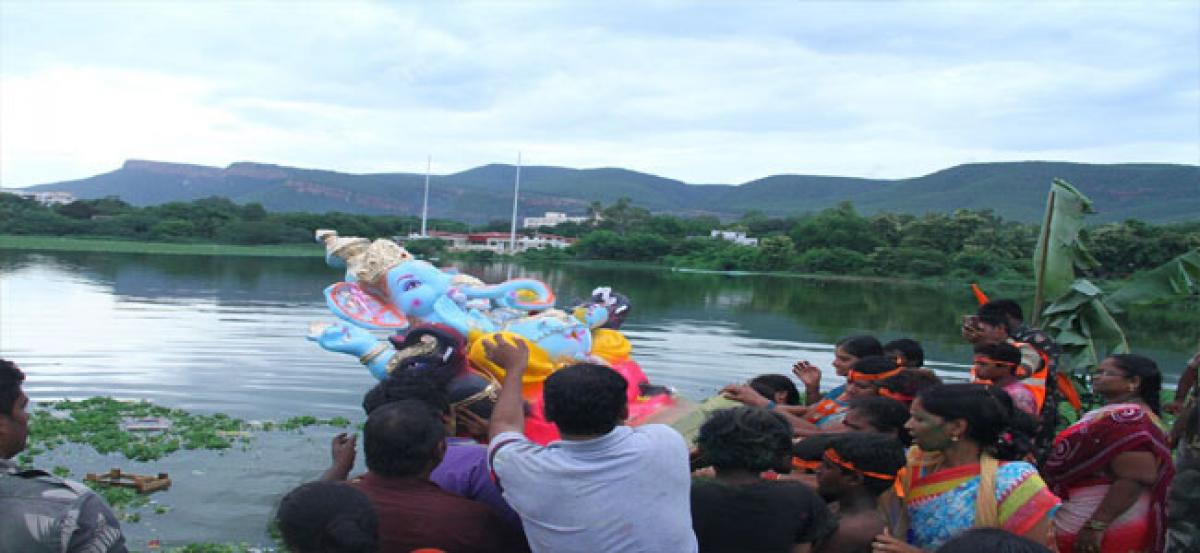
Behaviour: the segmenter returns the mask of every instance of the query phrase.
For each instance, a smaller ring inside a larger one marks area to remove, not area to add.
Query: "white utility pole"
[[[510,240],[510,253],[516,253],[516,239],[517,223],[518,205],[521,163],[521,152],[518,152],[514,190],[514,195],[511,227]]]
[[[431,154],[427,158],[427,171],[425,176],[424,197],[421,224],[421,237],[427,237],[427,218],[430,180],[431,162]]]

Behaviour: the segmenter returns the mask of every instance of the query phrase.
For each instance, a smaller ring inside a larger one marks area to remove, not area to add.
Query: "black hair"
[[[854,410],[865,416],[876,429],[883,433],[895,432],[901,442],[906,446],[911,444],[912,439],[905,425],[910,415],[908,409],[905,404],[892,398],[877,396],[862,396],[849,400],[847,410]]]
[[[488,397],[484,397],[468,404],[464,407],[458,404],[484,391],[488,386],[493,384],[490,380],[473,372],[468,372],[450,382],[446,389],[446,398],[452,407],[457,411],[465,409],[486,420],[490,418],[496,401]],[[493,391],[498,394],[500,388],[496,387]]]
[[[14,362],[0,358],[0,415],[11,418],[17,401],[21,394],[21,385],[24,380],[24,375]]]
[[[981,316],[986,312],[990,314],[995,314],[1007,319],[1011,318],[1018,321],[1024,321],[1023,311],[1017,301],[1010,299],[997,299],[988,302],[980,306],[978,311]]]
[[[1009,321],[1004,313],[997,310],[985,310],[981,307],[976,317],[978,321],[985,323],[993,327],[1004,327],[1007,334],[1011,331]]]
[[[919,394],[918,399],[925,411],[940,417],[947,421],[962,419],[967,422],[967,433],[965,437],[975,442],[985,452],[1002,461],[1019,460],[1032,451],[1032,436],[1037,423],[1025,413],[1016,413],[1010,397],[1001,388],[979,384],[956,383],[930,387]]]
[[[370,501],[364,493],[344,482],[317,481],[304,484],[292,490],[281,500],[276,515],[276,523],[287,548],[298,553],[374,553],[378,551],[378,539],[379,519]]]
[[[900,373],[876,382],[877,389],[890,391],[913,399],[922,391],[930,387],[942,384],[942,380],[938,377],[934,371],[927,369],[904,369]],[[906,401],[911,403],[911,399]]]
[[[388,403],[400,400],[417,400],[425,403],[436,412],[447,415],[451,409],[445,391],[434,376],[426,373],[419,373],[403,371],[393,371],[386,379],[377,384],[364,395],[362,405],[365,413],[369,415],[378,408]]]
[[[874,337],[869,335],[857,335],[844,338],[840,340],[836,343],[836,347],[844,350],[845,352],[858,358],[883,355],[883,348],[879,341]]]
[[[596,435],[609,433],[627,414],[627,398],[626,393],[628,382],[618,373],[609,367],[587,363],[580,363],[557,370],[544,381],[543,394],[545,419],[555,424],[563,434]]]
[[[852,364],[852,368],[855,372],[865,374],[872,375],[881,374],[899,368],[895,359],[888,358],[883,356],[869,356],[865,357],[861,357]]]
[[[1160,396],[1162,384],[1162,375],[1154,360],[1138,354],[1117,354],[1109,356],[1121,370],[1125,372],[1128,378],[1139,377],[1141,382],[1137,392],[1141,398],[1151,409],[1156,414],[1161,414]]]
[[[466,354],[463,336],[451,327],[440,324],[424,324],[413,327],[406,334],[389,336],[389,340],[399,355],[405,357],[394,370],[418,372],[430,374],[438,384],[444,386],[451,380],[465,371],[467,366]],[[414,354],[413,351],[425,351],[421,354]]]
[[[792,456],[799,459],[807,461],[820,461],[824,454],[825,450],[829,448],[834,440],[838,438],[841,434],[819,434],[804,438],[794,443],[792,447]]]
[[[798,390],[794,383],[787,376],[780,374],[764,374],[755,377],[749,381],[748,385],[760,394],[769,399],[773,400],[776,393],[781,392],[786,392],[785,404],[790,405],[800,405],[800,395]]]
[[[998,528],[973,528],[961,533],[944,543],[935,553],[1051,553],[1050,549],[1039,543],[1029,539]]]
[[[857,470],[887,474],[895,474],[907,463],[904,445],[894,437],[880,434],[861,432],[853,432],[840,435],[829,445],[842,459],[854,465]],[[863,476],[863,486],[877,496],[892,486],[895,481]]]
[[[1018,374],[1020,364],[1022,360],[1022,356],[1020,350],[1016,347],[1008,343],[1000,342],[1001,343],[981,344],[974,346],[974,354],[985,356],[994,360],[1012,364],[1011,371],[1014,375]]]
[[[364,427],[364,449],[368,470],[386,477],[406,477],[417,476],[437,460],[438,449],[447,434],[440,414],[422,401],[407,399],[387,403],[371,412]]]
[[[790,466],[790,457],[792,450],[792,429],[781,415],[758,407],[740,406],[714,412],[700,427],[696,443],[704,459],[719,471],[723,469],[741,469],[756,473],[771,469],[786,471]]]
[[[925,361],[923,348],[918,341],[907,338],[901,338],[888,342],[882,346],[884,351],[899,351],[904,358],[906,364],[914,368],[918,368],[923,366]]]

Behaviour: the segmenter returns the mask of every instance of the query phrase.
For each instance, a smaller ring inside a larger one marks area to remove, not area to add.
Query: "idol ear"
[[[339,282],[326,288],[324,292],[329,309],[336,315],[356,325],[370,329],[383,330],[401,330],[407,328],[409,324],[404,314],[393,305],[384,302],[366,291],[355,282]]]

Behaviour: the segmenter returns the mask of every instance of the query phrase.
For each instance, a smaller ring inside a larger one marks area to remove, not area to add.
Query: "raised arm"
[[[518,340],[515,344],[507,340],[502,335],[498,335],[492,340],[485,339],[484,348],[488,358],[504,369],[505,373],[501,391],[493,410],[489,425],[488,435],[489,441],[504,432],[513,432],[524,433],[524,405],[522,395],[522,378],[527,366],[529,353],[528,346],[524,341]]]
[[[800,360],[793,367],[793,372],[805,387],[805,405],[811,405],[821,400],[820,386],[821,370],[806,360]]]
[[[750,406],[766,408],[782,416],[789,423],[795,436],[807,437],[823,433],[817,426],[793,412],[791,406],[781,406],[763,396],[748,385],[742,384],[730,384],[723,388],[720,393],[727,398]]]

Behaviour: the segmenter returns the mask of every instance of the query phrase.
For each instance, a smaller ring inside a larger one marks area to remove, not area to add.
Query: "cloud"
[[[1050,159],[1097,162],[1200,162],[1200,4],[1156,3],[1152,8],[1114,3],[675,3],[194,3],[6,3],[0,13],[0,182],[9,187],[87,176],[137,157],[220,165],[243,159],[356,172],[423,170],[425,155],[433,154],[436,172],[453,172],[489,162],[510,162],[520,149],[532,163],[581,167],[621,166],[697,183],[739,183],[778,172],[896,177],[917,175],[967,161]]]

